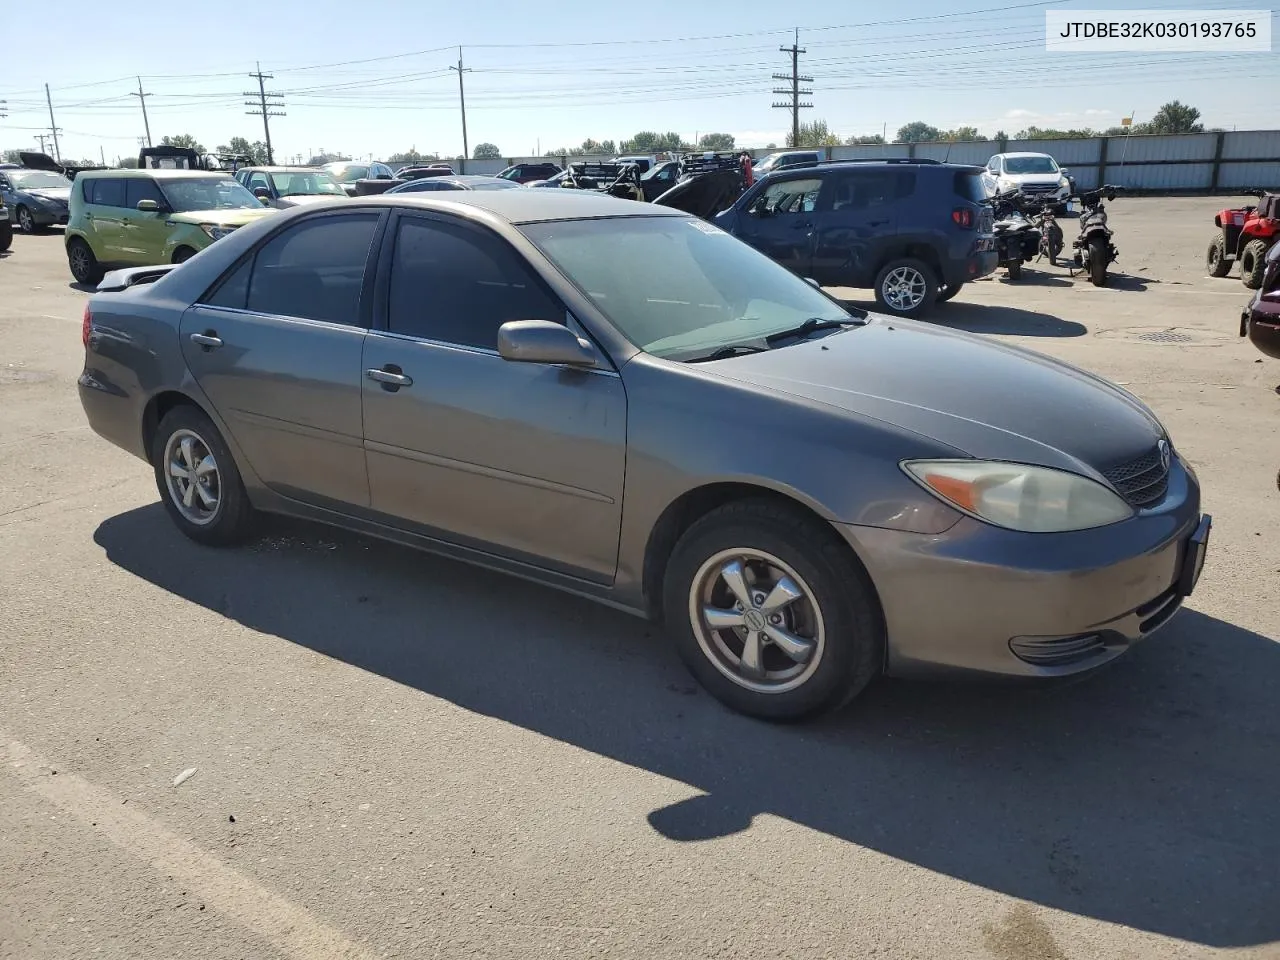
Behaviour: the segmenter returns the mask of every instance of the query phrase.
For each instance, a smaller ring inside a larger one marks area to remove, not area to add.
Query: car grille
[[[1090,658],[1106,651],[1106,641],[1098,632],[1081,635],[1052,638],[1025,637],[1012,639],[1009,644],[1012,651],[1019,659],[1036,666],[1062,666]]]
[[[1158,447],[1134,460],[1103,471],[1103,475],[1132,506],[1139,508],[1153,506],[1164,498],[1168,485],[1168,467],[1162,460],[1160,448]]]

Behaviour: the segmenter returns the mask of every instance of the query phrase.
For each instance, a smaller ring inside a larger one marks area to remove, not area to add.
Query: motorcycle
[[[1027,211],[1032,223],[1040,233],[1039,254],[1038,259],[1047,257],[1051,266],[1055,265],[1064,247],[1064,233],[1059,225],[1052,205],[1045,203]]]
[[[1118,258],[1118,252],[1112,241],[1113,231],[1109,228],[1103,200],[1113,201],[1120,187],[1105,185],[1095,190],[1080,193],[1078,197],[1082,206],[1079,222],[1079,233],[1073,242],[1075,252],[1071,270],[1073,276],[1076,267],[1088,271],[1092,284],[1100,287],[1106,285],[1108,266]]]
[[[1009,280],[1016,281],[1020,276],[1023,262],[1030,262],[1040,249],[1042,235],[1040,230],[1026,214],[1024,210],[1025,203],[1019,191],[1015,189],[992,196],[989,200],[992,209],[994,222],[995,242],[999,265],[1006,268]]]

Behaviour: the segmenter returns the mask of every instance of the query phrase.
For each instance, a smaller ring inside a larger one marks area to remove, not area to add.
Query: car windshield
[[[519,189],[521,185],[510,181],[493,178],[486,178],[467,182],[467,186],[473,190],[490,190]]]
[[[346,196],[345,192],[336,180],[326,171],[307,171],[303,172],[271,173],[271,180],[278,194],[282,196],[315,195],[329,195]]]
[[[51,171],[9,171],[9,177],[17,189],[32,189],[70,187],[71,181],[62,175]]]
[[[817,289],[751,247],[703,220],[680,216],[629,216],[601,219],[556,221],[525,225],[521,230],[548,258],[637,347],[656,356],[677,360],[701,359],[723,347],[747,343],[765,349],[764,338],[811,320],[851,321],[850,315]],[[645,270],[619,269],[623,264],[645,264]]]
[[[367,178],[369,174],[369,167],[365,165],[337,163],[328,165],[324,168],[340,183],[349,182]]]
[[[160,188],[173,211],[179,213],[223,209],[262,209],[262,203],[241,184],[231,177],[201,177],[158,181]]]
[[[1058,166],[1052,158],[1047,156],[1037,156],[1015,157],[1005,157],[1005,171],[1010,174],[1050,174],[1058,172]]]

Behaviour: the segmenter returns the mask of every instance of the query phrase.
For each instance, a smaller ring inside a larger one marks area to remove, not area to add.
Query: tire
[[[24,234],[29,235],[35,234],[38,228],[35,223],[33,215],[25,205],[19,205],[15,211],[15,215],[19,230]]]
[[[95,286],[101,281],[104,275],[104,271],[87,242],[77,237],[70,240],[67,245],[68,264],[71,272],[76,281],[84,285]]]
[[[172,257],[172,263],[177,264],[183,263],[195,256],[196,251],[188,247],[178,247],[175,251]]]
[[[1021,278],[1022,268],[1022,260],[1010,262],[1007,266],[1007,278],[1011,281],[1016,281]]]
[[[182,404],[168,412],[159,424],[152,444],[151,459],[158,490],[167,512],[180,531],[194,541],[207,545],[226,546],[242,542],[251,532],[254,514],[232,454],[212,421],[197,407]],[[195,487],[181,476],[170,476],[170,463],[190,475],[192,466],[197,467],[203,479]],[[212,507],[202,491],[214,500]]]
[[[947,302],[954,298],[964,286],[963,282],[956,284],[949,284],[939,288],[935,301],[937,303]]]
[[[1094,239],[1089,242],[1089,267],[1091,283],[1095,286],[1100,287],[1105,286],[1107,279],[1108,256],[1106,242],[1100,239]]]
[[[1231,269],[1231,261],[1226,257],[1225,242],[1221,232],[1217,232],[1213,236],[1209,244],[1206,256],[1206,269],[1210,276],[1217,278],[1226,277]]]
[[[1048,230],[1047,234],[1043,239],[1043,244],[1042,248],[1047,255],[1051,265],[1055,265],[1063,249],[1063,237],[1061,229],[1055,223],[1052,228]]]
[[[878,303],[889,312],[897,316],[916,317],[927,311],[935,303],[938,293],[938,282],[932,269],[922,261],[914,258],[899,258],[886,263],[878,273],[875,283],[875,295]]]
[[[1265,267],[1265,262],[1268,249],[1266,242],[1260,239],[1252,239],[1243,249],[1240,257],[1242,282],[1247,289],[1255,290],[1261,288]]]
[[[706,690],[731,709],[766,720],[793,722],[841,707],[860,693],[883,668],[885,640],[878,599],[866,572],[829,526],[800,510],[768,500],[756,499],[733,502],[708,513],[690,527],[675,546],[663,581],[666,625],[685,664]],[[805,641],[811,648],[806,660],[802,648],[790,655],[775,641],[761,642],[755,663],[763,673],[752,675],[742,659],[748,648],[746,628],[727,624],[713,630],[700,613],[704,608],[721,608],[726,620],[739,617],[733,606],[735,595],[721,571],[734,562],[747,573],[741,581],[753,606],[740,619],[749,617],[793,642]],[[782,573],[799,593],[772,615],[756,601],[779,585]]]
[[[7,219],[0,222],[0,253],[8,251],[12,245],[13,230],[11,222]]]

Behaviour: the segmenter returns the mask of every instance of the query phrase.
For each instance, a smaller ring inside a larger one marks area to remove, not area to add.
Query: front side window
[[[692,217],[629,216],[623,217],[539,223],[522,226],[522,231],[632,344],[654,355],[677,360],[694,359],[731,344],[758,343],[770,334],[792,329],[809,319],[849,320],[850,316],[831,299],[777,263],[713,225]],[[645,271],[619,270],[618,263],[644,263]]]
[[[823,183],[822,178],[800,178],[771,183],[760,193],[752,204],[751,211],[758,214],[790,214],[812,212]]]
[[[247,309],[253,312],[360,326],[360,299],[369,253],[379,216],[371,213],[308,219],[271,238],[257,252],[248,291]]]
[[[165,199],[155,182],[148,178],[136,177],[126,180],[126,194],[125,205],[133,209],[137,209],[137,204],[143,200],[154,200],[159,207],[163,208],[167,206]]]
[[[388,327],[391,332],[457,345],[496,350],[498,328],[507,321],[537,319],[564,323],[565,309],[541,286],[522,259],[493,234],[447,222],[407,217],[400,222],[392,260],[388,309]]]
[[[261,202],[243,185],[229,176],[168,178],[162,182],[161,189],[171,208],[176,212],[189,212],[225,209],[261,209]]]

